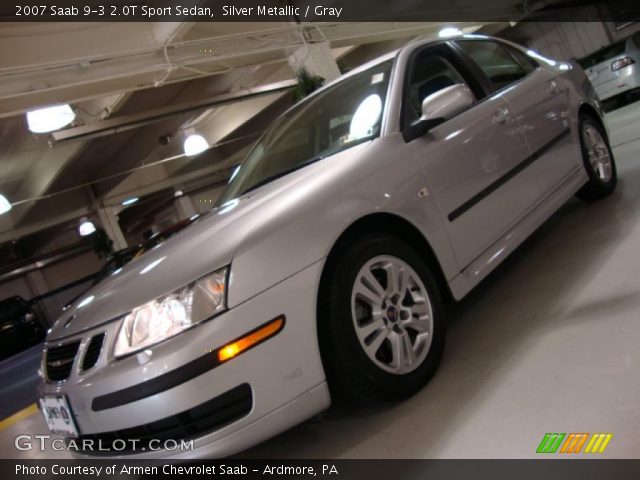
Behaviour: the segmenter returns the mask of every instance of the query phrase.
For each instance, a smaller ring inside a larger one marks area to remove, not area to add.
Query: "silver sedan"
[[[291,108],[272,124],[235,172],[216,208],[179,234],[96,285],[63,314],[50,331],[43,356],[40,404],[51,429],[66,435],[82,454],[180,458],[229,455],[266,439],[327,409],[332,401],[401,400],[415,393],[432,378],[442,357],[445,338],[445,298],[461,299],[574,194],[588,202],[608,196],[616,186],[616,170],[597,96],[583,71],[504,41],[482,36],[464,36],[450,39],[417,41],[343,76]],[[151,448],[169,440],[192,441],[192,449]]]

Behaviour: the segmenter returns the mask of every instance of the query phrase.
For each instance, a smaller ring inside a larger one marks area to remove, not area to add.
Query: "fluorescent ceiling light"
[[[94,223],[86,219],[83,219],[83,220],[80,224],[78,230],[80,236],[87,236],[93,234],[96,230]]]
[[[208,149],[209,145],[206,139],[202,135],[196,134],[190,134],[185,140],[183,146],[185,155],[189,156],[193,156],[198,154]]]
[[[35,110],[27,112],[27,123],[30,131],[36,133],[46,133],[58,130],[72,122],[75,118],[75,113],[68,104],[64,104]]]
[[[445,27],[440,30],[438,35],[441,38],[451,37],[455,36],[462,35],[463,32],[459,29],[455,27]]]
[[[123,206],[128,206],[138,202],[139,198],[137,197],[133,197],[125,200],[120,204]]]
[[[0,194],[0,215],[5,213],[11,210],[12,206],[4,195]]]

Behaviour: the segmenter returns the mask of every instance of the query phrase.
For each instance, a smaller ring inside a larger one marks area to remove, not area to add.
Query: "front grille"
[[[196,407],[157,421],[127,429],[95,434],[82,435],[74,441],[78,448],[84,448],[83,453],[90,455],[117,455],[137,453],[143,449],[148,449],[150,440],[156,439],[161,442],[154,442],[154,449],[162,445],[163,440],[187,440],[205,435],[221,428],[245,416],[251,411],[253,404],[252,390],[248,384],[243,384],[223,394]],[[93,449],[88,448],[89,443],[83,440],[92,440],[91,444]],[[136,451],[131,450],[135,447]]]
[[[85,371],[93,367],[97,362],[99,358],[104,340],[105,336],[105,332],[92,337],[87,346],[85,352],[82,363],[81,370]]]
[[[45,363],[46,367],[46,375],[49,380],[54,382],[66,380],[70,375],[73,365],[80,344],[80,340],[65,344],[60,346],[47,348],[46,353],[46,359]]]

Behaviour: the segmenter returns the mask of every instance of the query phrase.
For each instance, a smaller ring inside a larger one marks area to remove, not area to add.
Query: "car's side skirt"
[[[551,192],[526,215],[507,232],[466,267],[448,283],[455,299],[460,300],[468,293],[556,211],[580,189],[588,179],[584,169],[579,167],[568,175],[559,185],[556,189]]]

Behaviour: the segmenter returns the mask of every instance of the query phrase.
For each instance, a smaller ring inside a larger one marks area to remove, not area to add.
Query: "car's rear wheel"
[[[409,397],[422,388],[435,373],[443,352],[445,332],[442,301],[438,285],[428,265],[409,245],[389,235],[376,235],[356,241],[333,258],[331,270],[320,306],[319,331],[324,364],[332,393],[335,398],[359,401],[366,400],[395,400]]]
[[[581,149],[585,169],[589,177],[589,181],[577,193],[578,198],[587,201],[596,201],[609,195],[614,191],[617,181],[617,172],[614,158],[603,127],[600,122],[587,115],[582,115],[579,122]]]

